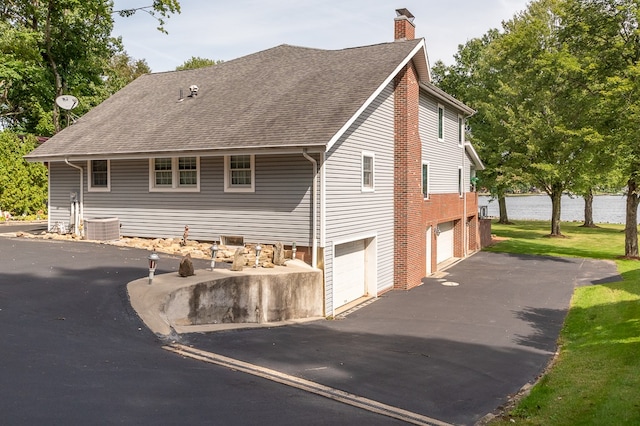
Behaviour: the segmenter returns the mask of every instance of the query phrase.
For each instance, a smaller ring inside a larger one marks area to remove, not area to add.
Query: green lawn
[[[549,238],[550,223],[529,221],[510,225],[492,224],[492,231],[496,236],[509,238],[487,249],[491,251],[602,259],[615,261],[624,281],[612,284],[576,288],[560,338],[560,354],[554,367],[511,412],[490,424],[569,425],[640,425],[640,261],[618,259],[624,252],[623,225],[602,225],[596,229],[581,228],[579,223],[562,223],[562,231],[566,238]]]

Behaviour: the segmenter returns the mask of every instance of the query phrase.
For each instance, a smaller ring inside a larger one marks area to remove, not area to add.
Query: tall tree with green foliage
[[[41,163],[29,163],[22,157],[30,152],[38,145],[34,136],[20,137],[7,129],[0,133],[0,210],[8,211],[15,215],[35,213],[39,210],[46,210],[47,192],[47,168]]]
[[[639,256],[638,245],[637,213],[640,200],[640,129],[638,125],[640,121],[640,3],[636,0],[566,0],[565,7],[562,16],[564,24],[563,40],[570,48],[582,68],[588,71],[592,77],[588,89],[597,96],[590,108],[595,112],[592,116],[594,123],[605,137],[610,148],[617,160],[616,169],[625,176],[627,191],[625,238],[625,256],[635,258]]]
[[[504,33],[486,47],[480,62],[480,76],[490,76],[492,83],[485,107],[492,119],[492,123],[499,123],[505,139],[495,154],[509,157],[505,162],[522,181],[538,187],[548,194],[552,203],[550,236],[561,236],[560,222],[562,193],[574,189],[580,176],[593,172],[593,167],[605,145],[603,136],[593,125],[587,113],[595,96],[588,88],[588,70],[584,69],[560,38],[563,23],[559,14],[564,5],[563,0],[538,0],[530,3],[528,8],[503,25]]]
[[[113,56],[122,52],[121,41],[110,36],[113,26],[113,2],[109,0],[46,0],[37,2],[30,0],[14,0],[0,5],[0,57],[4,66],[0,68],[0,112],[4,126],[44,135],[58,132],[62,127],[59,109],[55,102],[56,97],[70,93],[81,99],[85,97],[92,102],[82,102],[77,114],[79,115],[94,106],[93,102],[105,99],[96,99],[96,94],[101,92],[105,82],[104,78]],[[164,30],[163,18],[180,11],[179,1],[175,0],[154,0],[148,9],[160,22],[159,29]],[[126,15],[134,13],[133,9],[117,12]]]

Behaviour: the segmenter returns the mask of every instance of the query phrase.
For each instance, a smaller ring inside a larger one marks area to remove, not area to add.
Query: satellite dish
[[[56,98],[56,104],[61,108],[66,110],[70,110],[76,107],[79,103],[78,99],[74,96],[70,95],[64,95]]]

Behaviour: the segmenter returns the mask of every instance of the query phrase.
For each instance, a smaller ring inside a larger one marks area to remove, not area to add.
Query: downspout
[[[468,254],[468,234],[467,211],[467,193],[468,189],[466,182],[466,171],[467,169],[466,164],[466,160],[465,137],[463,132],[462,149],[462,177],[463,203],[463,258],[466,258]]]
[[[74,233],[79,236],[79,222],[83,222],[83,190],[84,186],[83,181],[83,177],[84,169],[80,166],[75,165],[69,162],[70,161],[65,157],[65,163],[70,166],[79,170],[80,172],[80,180],[79,203],[79,217],[74,226]]]
[[[317,199],[318,195],[317,188],[318,173],[317,168],[317,161],[312,157],[307,154],[307,149],[303,149],[302,153],[305,158],[312,163],[313,167],[313,178],[312,201],[312,206],[311,211],[312,215],[312,227],[313,231],[312,246],[312,267],[317,269],[317,230],[318,226],[317,209]]]

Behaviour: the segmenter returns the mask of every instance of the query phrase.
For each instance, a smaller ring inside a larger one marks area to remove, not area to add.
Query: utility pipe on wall
[[[303,155],[306,159],[312,163],[313,167],[313,176],[312,201],[312,206],[311,210],[312,214],[312,227],[313,231],[312,246],[312,267],[315,268],[317,267],[317,229],[318,225],[317,214],[317,198],[318,194],[317,187],[318,174],[317,165],[317,161],[312,157],[307,154],[307,149],[303,149]]]
[[[66,157],[65,159],[65,163],[70,166],[79,170],[80,172],[80,180],[79,203],[79,219],[75,221],[74,228],[74,233],[79,236],[79,223],[83,223],[83,192],[84,186],[83,179],[84,169],[80,166],[70,163]]]

